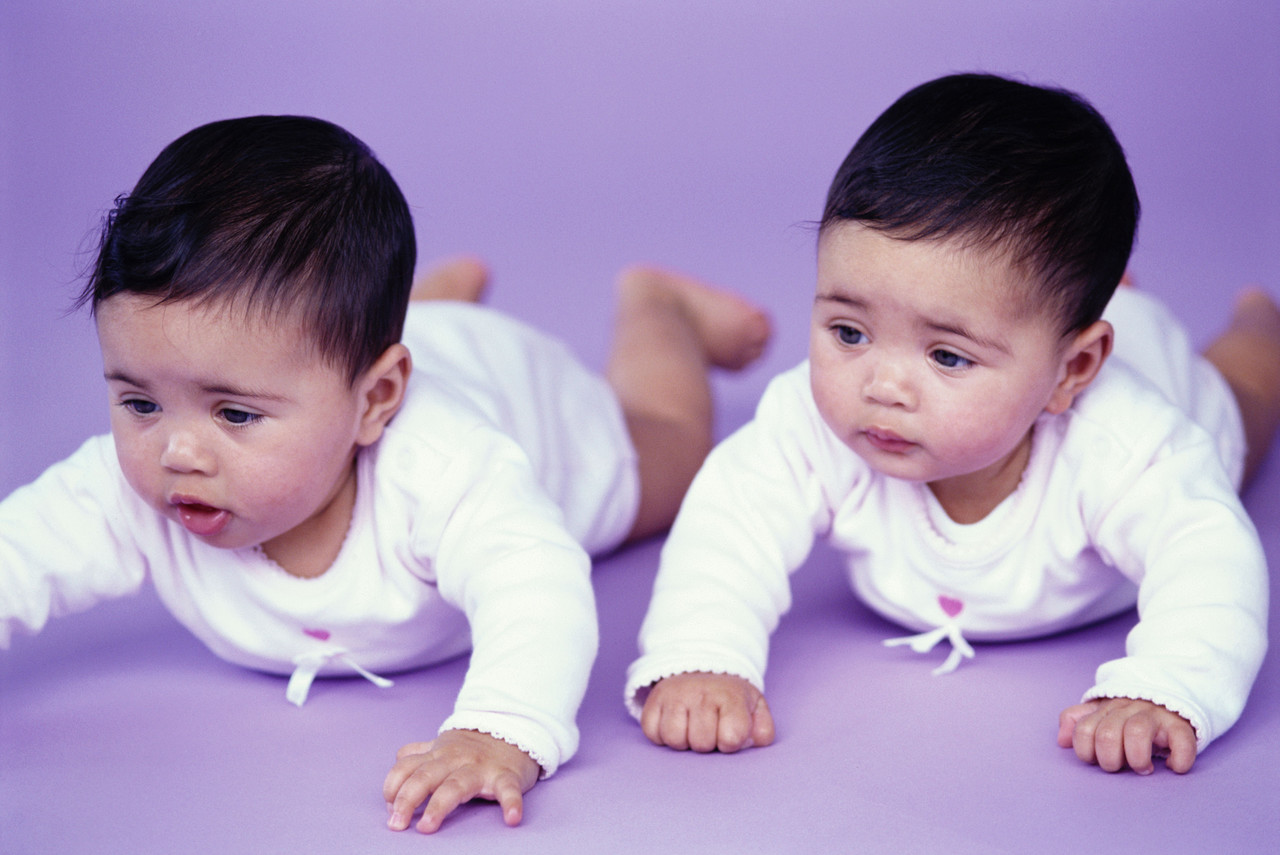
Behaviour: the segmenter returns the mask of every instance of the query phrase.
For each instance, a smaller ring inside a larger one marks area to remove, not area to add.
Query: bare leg
[[[415,279],[410,296],[410,300],[456,300],[468,302],[479,302],[488,286],[489,270],[483,262],[471,256],[459,256],[446,259],[434,265]]]
[[[1280,309],[1267,293],[1259,288],[1251,288],[1241,293],[1237,300],[1232,318],[1226,330],[1206,348],[1204,356],[1222,373],[1240,405],[1246,437],[1247,447],[1243,484],[1247,486],[1264,460],[1280,424]]]
[[[689,484],[713,444],[713,403],[707,374],[712,367],[736,370],[747,366],[761,354],[772,332],[766,313],[741,298],[685,276],[653,268],[634,268],[624,271],[618,278],[619,307],[614,340],[606,375],[621,402],[638,456],[641,490],[639,514],[628,540],[639,539],[665,530],[673,520]]]

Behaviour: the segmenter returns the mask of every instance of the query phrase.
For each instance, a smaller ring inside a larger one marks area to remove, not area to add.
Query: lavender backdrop
[[[1080,90],[1111,120],[1129,155],[1145,208],[1133,272],[1205,340],[1223,321],[1237,286],[1255,280],[1280,295],[1280,11],[1274,0],[1007,0],[958,2],[481,0],[173,3],[163,0],[3,0],[0,4],[0,496],[107,427],[95,336],[84,313],[67,316],[104,213],[166,142],[199,123],[236,115],[283,112],[319,115],[347,126],[381,154],[414,207],[422,258],[467,251],[489,258],[497,275],[491,303],[566,337],[591,364],[603,360],[616,269],[639,259],[677,266],[751,294],[774,312],[780,334],[761,368],[719,384],[725,430],[742,420],[770,374],[803,357],[813,261],[812,230],[830,175],[862,128],[906,88],[948,71],[991,70]],[[584,754],[553,782],[534,790],[528,827],[508,833],[484,810],[461,818],[448,845],[484,852],[497,844],[528,851],[828,849],[856,836],[869,851],[1056,851],[1108,844],[1213,851],[1276,851],[1280,753],[1268,735],[1279,710],[1277,666],[1269,662],[1245,720],[1186,780],[1112,777],[1078,767],[1051,747],[1053,717],[1103,654],[1120,645],[1125,626],[1007,650],[945,688],[874,649],[886,628],[859,611],[839,585],[808,575],[775,650],[775,710],[789,715],[779,746],[733,760],[685,757],[648,748],[621,714],[618,691],[658,553],[654,544],[613,558],[596,571],[606,635],[584,714]],[[443,711],[462,666],[423,672],[393,701],[367,700],[374,689],[337,683],[300,717],[278,700],[275,683],[221,665],[145,598],[68,620],[0,657],[0,821],[0,851],[353,851],[438,844],[380,832],[376,782],[400,739],[394,724],[418,703],[428,719]],[[1280,463],[1274,457],[1248,502],[1275,565],[1280,559]],[[1028,710],[1000,695],[1005,682],[1049,680],[1058,669],[1067,675]],[[830,716],[873,711],[852,743]],[[833,677],[851,659],[850,644],[874,659]],[[1022,738],[1044,750],[1023,761]]]
[[[1110,118],[1129,154],[1146,208],[1134,268],[1142,283],[1165,296],[1202,338],[1223,319],[1229,294],[1245,280],[1280,288],[1280,7],[1269,0],[1113,2],[750,2],[437,0],[433,2],[214,2],[7,0],[1,9],[0,216],[0,493],[26,481],[106,424],[95,339],[84,315],[64,316],[91,253],[98,221],[165,143],[200,122],[267,111],[315,114],[348,126],[381,154],[414,206],[423,258],[465,250],[490,258],[497,275],[494,303],[566,336],[593,362],[603,355],[615,269],[640,258],[676,265],[749,292],[777,312],[781,334],[766,369],[739,385],[750,399],[767,373],[802,354],[813,237],[803,224],[816,216],[833,169],[864,126],[905,88],[942,73],[982,68],[1081,90]]]

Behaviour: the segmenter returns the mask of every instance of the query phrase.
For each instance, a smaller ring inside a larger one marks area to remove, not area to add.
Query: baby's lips
[[[215,536],[223,530],[231,519],[228,511],[193,502],[177,502],[176,505],[180,522],[189,532],[198,536],[207,537]]]
[[[884,429],[870,428],[863,432],[868,441],[879,450],[892,453],[901,453],[915,445],[894,432]]]

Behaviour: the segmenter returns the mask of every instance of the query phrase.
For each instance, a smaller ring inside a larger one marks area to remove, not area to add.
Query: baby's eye
[[[242,426],[251,424],[263,417],[259,414],[232,408],[224,408],[219,411],[220,416],[231,425],[238,426]]]
[[[951,369],[964,368],[970,367],[973,363],[966,358],[952,352],[943,349],[939,349],[932,352],[931,356],[936,363],[942,367]]]
[[[855,327],[841,324],[833,326],[833,331],[841,344],[852,346],[862,344],[866,342],[866,337],[864,333]]]
[[[120,406],[130,413],[139,416],[144,416],[153,414],[159,410],[158,405],[151,401],[143,399],[127,399],[120,402]]]

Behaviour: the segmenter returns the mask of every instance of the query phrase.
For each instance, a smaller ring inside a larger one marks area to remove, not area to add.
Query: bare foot
[[[763,352],[772,334],[769,318],[763,310],[739,296],[713,287],[688,276],[653,267],[633,267],[623,271],[618,278],[619,299],[626,304],[652,300],[668,301],[681,311],[695,330],[707,362],[717,367],[732,370],[742,369],[757,359]]]
[[[481,260],[470,256],[457,256],[440,261],[415,279],[410,296],[410,300],[455,300],[475,303],[481,300],[489,283],[489,269]]]
[[[1248,330],[1270,341],[1280,343],[1280,308],[1266,290],[1256,285],[1245,289],[1237,296],[1229,328],[1234,329]]]

